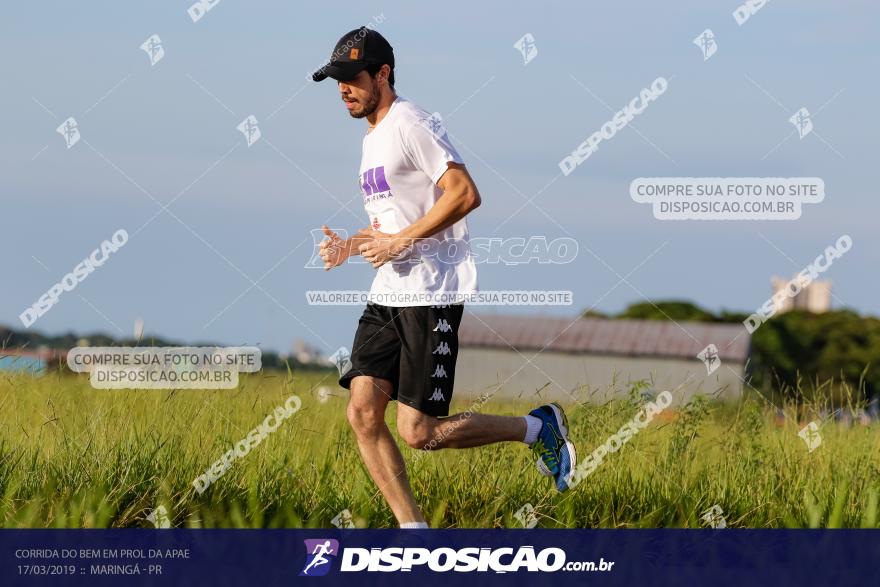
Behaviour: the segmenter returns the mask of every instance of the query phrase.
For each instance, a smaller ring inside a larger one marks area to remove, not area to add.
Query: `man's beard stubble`
[[[369,116],[375,112],[378,107],[380,97],[380,93],[378,85],[375,81],[372,82],[370,93],[366,101],[359,110],[352,110],[349,112],[352,117],[358,119]]]

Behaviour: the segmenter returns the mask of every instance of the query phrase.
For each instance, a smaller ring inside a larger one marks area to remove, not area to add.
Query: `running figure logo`
[[[61,125],[57,127],[56,131],[64,138],[67,149],[69,149],[77,143],[80,139],[80,134],[77,122],[73,117],[68,117]]]
[[[805,107],[802,107],[793,115],[788,120],[796,127],[800,139],[802,139],[806,136],[813,130],[813,126],[810,113]]]
[[[160,37],[155,34],[150,36],[140,47],[140,48],[146,52],[150,60],[151,67],[156,65],[164,56],[165,52]]]
[[[700,359],[704,364],[707,370],[707,374],[710,375],[722,364],[719,356],[717,347],[713,344],[708,344],[700,353],[696,355],[696,358]]]
[[[251,146],[261,138],[261,132],[258,126],[258,122],[254,115],[250,115],[236,127],[245,137],[248,148]]]
[[[346,372],[352,368],[352,363],[350,359],[351,355],[350,351],[345,347],[340,347],[335,353],[328,358],[329,362],[337,367],[340,377],[342,377]]]
[[[524,65],[526,65],[537,56],[538,52],[534,37],[531,33],[527,33],[514,44],[514,48],[520,51],[524,61]]]
[[[717,45],[713,31],[710,29],[705,29],[700,35],[693,40],[693,43],[701,49],[705,62],[717,52]]]
[[[338,555],[339,547],[338,541],[333,539],[304,539],[307,556],[305,565],[299,576],[324,576],[329,572],[331,559],[330,557],[334,558]]]

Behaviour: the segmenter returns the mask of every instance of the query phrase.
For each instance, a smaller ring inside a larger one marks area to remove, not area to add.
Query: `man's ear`
[[[383,81],[388,82],[390,75],[391,69],[389,65],[387,64],[383,64],[379,71],[379,72],[382,76]]]

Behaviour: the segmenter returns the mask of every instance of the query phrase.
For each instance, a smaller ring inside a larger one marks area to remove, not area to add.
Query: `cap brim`
[[[364,63],[344,62],[329,63],[316,71],[312,76],[313,81],[319,82],[329,77],[338,81],[347,81],[352,79],[368,66]]]

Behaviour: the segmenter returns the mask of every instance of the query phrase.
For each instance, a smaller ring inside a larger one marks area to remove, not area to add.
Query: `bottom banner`
[[[147,585],[274,586],[311,583],[315,585],[410,585],[417,579],[419,586],[469,584],[479,580],[480,585],[730,585],[864,585],[873,581],[880,555],[880,534],[875,530],[345,530],[255,530],[117,529],[113,530],[0,530],[0,585]]]

